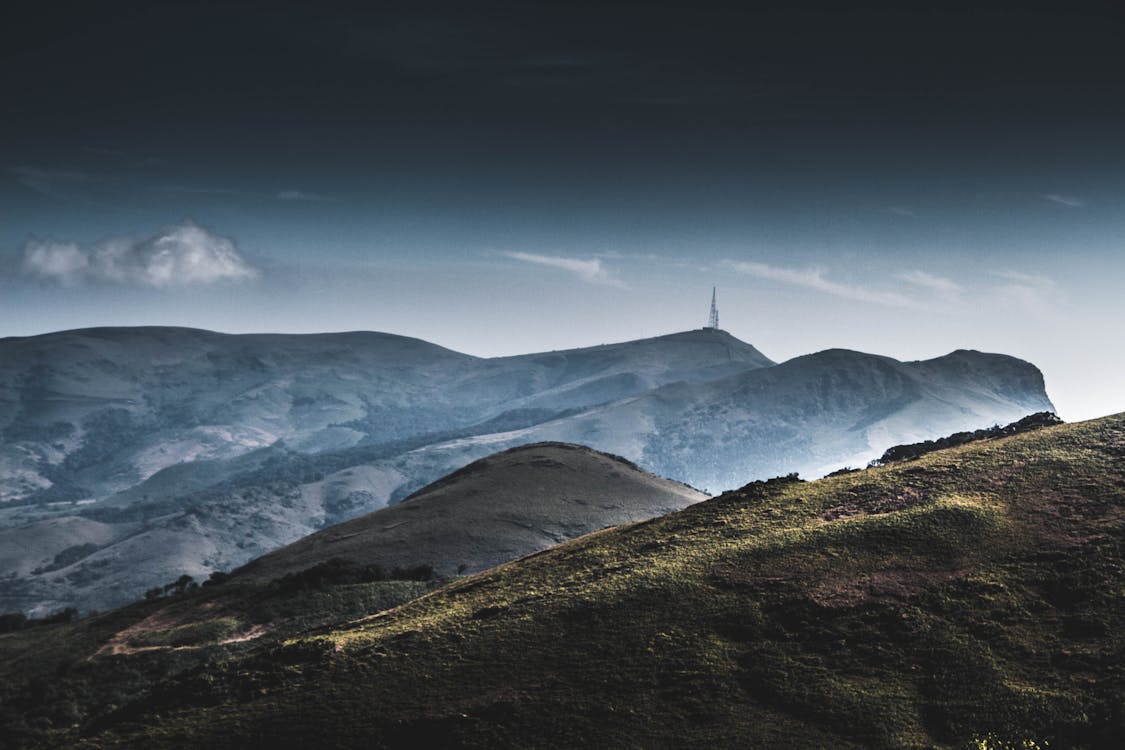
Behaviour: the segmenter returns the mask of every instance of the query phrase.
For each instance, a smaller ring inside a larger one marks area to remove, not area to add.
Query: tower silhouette
[[[716,289],[714,286],[713,289],[711,304],[709,320],[707,327],[712,330],[719,330],[719,317],[717,308],[716,293]]]

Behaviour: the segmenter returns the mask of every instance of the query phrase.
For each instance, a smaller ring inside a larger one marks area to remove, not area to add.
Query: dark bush
[[[162,586],[157,586],[147,590],[144,595],[145,599],[151,600],[159,598],[166,595],[182,595],[188,592],[196,591],[200,588],[200,584],[190,575],[184,574],[174,581]]]
[[[435,576],[435,571],[431,565],[422,564],[422,565],[407,567],[395,567],[389,577],[393,580],[399,580],[422,581],[432,580]]]
[[[213,571],[209,576],[207,580],[202,583],[202,586],[207,586],[220,585],[228,581],[231,574],[221,571]]]
[[[1008,436],[1063,423],[1053,412],[1037,412],[1003,427],[999,426],[967,432],[960,432],[935,440],[929,440],[918,443],[897,445],[887,449],[881,457],[870,462],[868,467],[875,467],[901,461],[911,460],[932,452],[980,440]]]
[[[363,566],[338,558],[334,558],[296,573],[290,573],[276,580],[272,583],[283,591],[315,590],[334,585],[366,583],[390,580],[426,581],[435,578],[434,567],[425,564],[405,567],[397,566],[388,574],[382,567],[376,564]]]
[[[27,627],[29,623],[28,619],[23,613],[17,612],[13,612],[0,615],[0,633],[6,633],[18,631]]]
[[[56,554],[53,560],[49,565],[36,569],[33,573],[38,574],[60,570],[73,564],[85,558],[100,549],[99,545],[91,543],[85,543],[69,547]]]
[[[32,621],[38,624],[46,625],[57,624],[64,624],[73,622],[78,619],[78,610],[72,606],[64,609],[38,620]]]
[[[861,471],[861,469],[850,467],[844,467],[828,473],[824,477],[831,477],[840,476]]]
[[[360,566],[339,558],[333,558],[300,572],[287,574],[274,582],[282,591],[295,591],[321,589],[331,585],[362,583],[386,580],[386,574],[379,565]]]

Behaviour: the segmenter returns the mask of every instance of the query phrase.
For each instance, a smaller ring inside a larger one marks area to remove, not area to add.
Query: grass
[[[131,701],[55,727],[52,739],[90,747],[574,747],[729,747],[956,748],[1024,746],[1084,748],[1112,747],[1125,728],[1125,417],[1120,416],[938,451],[912,461],[806,483],[758,483],[651,522],[609,529],[442,587],[394,609],[298,634],[294,629],[152,681]]]

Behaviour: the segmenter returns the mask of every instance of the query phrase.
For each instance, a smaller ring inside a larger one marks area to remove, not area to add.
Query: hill
[[[235,572],[235,578],[265,581],[300,572],[332,559],[357,567],[376,565],[383,569],[429,567],[439,576],[477,572],[602,528],[660,516],[705,499],[705,495],[682,484],[647,474],[627,461],[580,446],[548,442],[514,448],[477,461],[411,495],[403,502],[325,529],[257,559]]]
[[[1125,729],[1125,634],[1125,414],[967,444],[910,460],[806,483],[792,480],[761,481],[655,520],[601,531],[451,584],[396,609],[227,655],[175,677],[156,679],[122,706],[84,714],[76,664],[34,662],[58,677],[55,698],[77,702],[70,716],[43,716],[49,742],[92,747],[418,747],[558,747],[589,746],[959,748],[989,737],[990,747],[1029,746],[1092,748],[1112,747]],[[81,659],[98,696],[115,688],[113,676],[137,668],[134,655]],[[40,644],[73,637],[73,625],[36,628]],[[19,659],[0,658],[8,690],[27,694],[10,669]],[[28,652],[27,634],[0,637],[0,645]],[[113,629],[104,619],[84,620],[86,631]]]

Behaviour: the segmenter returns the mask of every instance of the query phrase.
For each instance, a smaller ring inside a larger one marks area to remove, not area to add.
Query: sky
[[[863,4],[859,9],[839,3],[370,3],[358,6],[279,2],[264,4],[221,2],[86,3],[4,11],[0,46],[0,337],[102,325],[182,325],[230,332],[376,330],[415,336],[470,354],[494,356],[629,340],[703,326],[716,285],[722,327],[778,361],[834,346],[917,360],[963,348],[1012,354],[1038,364],[1061,417],[1080,420],[1125,410],[1125,300],[1125,10],[1110,3]]]

